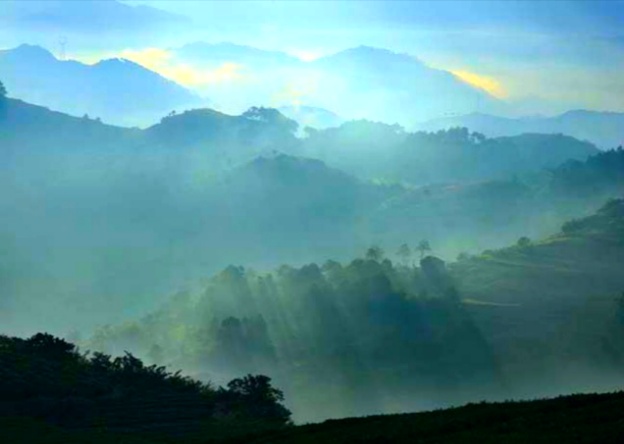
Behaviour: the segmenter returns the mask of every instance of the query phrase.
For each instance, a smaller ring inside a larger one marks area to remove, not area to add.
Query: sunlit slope
[[[520,395],[529,387],[541,394],[551,394],[577,390],[603,390],[617,388],[623,379],[622,308],[619,296],[624,290],[624,202],[613,200],[593,216],[564,224],[562,233],[536,243],[519,242],[517,246],[493,252],[486,252],[478,257],[458,262],[451,269],[465,305],[496,354],[503,373],[515,395]]]

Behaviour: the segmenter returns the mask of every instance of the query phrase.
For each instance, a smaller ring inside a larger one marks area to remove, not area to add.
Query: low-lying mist
[[[88,118],[75,118],[9,99],[0,122],[2,173],[0,177],[0,321],[3,333],[26,335],[45,330],[80,342],[85,347],[117,353],[129,350],[148,361],[178,367],[198,377],[221,382],[248,372],[270,374],[285,392],[298,420],[431,408],[477,399],[528,396],[610,387],[619,377],[613,363],[621,359],[618,351],[599,353],[607,364],[595,367],[584,352],[560,386],[550,382],[559,377],[563,359],[540,363],[540,378],[522,385],[516,375],[532,370],[528,342],[502,342],[493,316],[473,307],[496,310],[515,301],[495,302],[502,293],[488,293],[513,270],[531,268],[531,258],[500,259],[494,249],[517,244],[521,250],[533,241],[558,232],[563,221],[591,214],[622,189],[622,150],[599,152],[593,145],[560,135],[531,135],[491,139],[464,129],[412,134],[399,127],[360,121],[322,130],[309,130],[299,139],[297,124],[274,110],[257,108],[235,117],[204,109],[170,116],[146,130],[116,128]],[[514,276],[528,294],[539,294],[542,288],[532,275]],[[580,262],[566,265],[569,272],[595,281],[602,275],[583,272]],[[602,297],[617,295],[619,278],[610,273]],[[501,350],[523,343],[522,354],[501,359]],[[549,360],[555,344],[539,338]],[[530,323],[530,317],[515,318],[511,307],[511,322]],[[478,271],[486,276],[475,283],[471,276]],[[591,377],[605,382],[584,384]],[[462,259],[448,268],[437,257],[449,263]],[[556,261],[543,267],[557,270]],[[351,261],[368,250],[366,258]],[[567,313],[580,313],[575,305]],[[610,310],[598,307],[601,316]]]

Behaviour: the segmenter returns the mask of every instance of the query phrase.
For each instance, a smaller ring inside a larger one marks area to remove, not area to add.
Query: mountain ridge
[[[149,70],[134,62],[119,58],[103,60],[93,65],[89,65],[71,60],[59,60],[51,52],[40,46],[34,45],[22,45],[16,48],[0,52],[0,69],[3,73],[3,81],[11,96],[17,96],[27,101],[53,108],[76,115],[88,114],[95,117],[99,117],[109,122],[131,126],[143,124],[169,112],[172,108],[201,105],[205,101],[185,88],[153,71]],[[82,92],[78,97],[74,93],[77,87]]]

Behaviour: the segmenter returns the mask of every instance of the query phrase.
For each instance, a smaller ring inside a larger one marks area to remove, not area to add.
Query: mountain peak
[[[55,56],[51,52],[44,48],[37,45],[23,44],[11,49],[4,51],[5,54],[10,54],[20,58],[38,62],[43,61],[52,60],[56,60]]]

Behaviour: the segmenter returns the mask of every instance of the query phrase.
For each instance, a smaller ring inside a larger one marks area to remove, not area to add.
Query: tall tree
[[[365,257],[370,260],[379,261],[382,259],[384,254],[382,249],[378,246],[374,245],[369,248],[366,253]]]
[[[408,264],[412,253],[410,247],[405,243],[403,243],[399,248],[396,254],[400,259],[403,264],[406,265]]]
[[[422,259],[423,259],[426,253],[431,251],[432,250],[428,240],[421,240],[418,245],[416,249],[420,252],[421,258]]]
[[[6,99],[7,91],[3,83],[0,80],[0,115],[3,114],[6,108]]]

